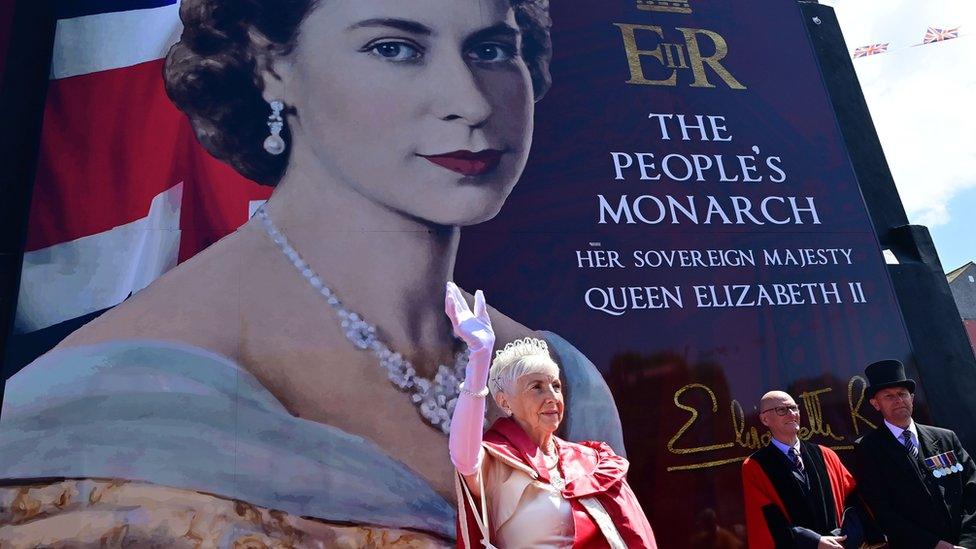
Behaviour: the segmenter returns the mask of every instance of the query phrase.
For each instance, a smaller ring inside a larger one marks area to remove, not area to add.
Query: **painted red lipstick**
[[[465,176],[472,176],[481,175],[494,169],[499,163],[504,151],[490,149],[477,152],[463,150],[437,155],[421,155],[430,162]]]

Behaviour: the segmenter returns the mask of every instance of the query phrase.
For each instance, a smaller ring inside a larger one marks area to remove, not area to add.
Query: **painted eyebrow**
[[[391,28],[418,35],[427,36],[434,34],[434,30],[419,22],[405,19],[393,18],[372,18],[352,24],[347,30],[353,30],[361,28],[383,27]],[[477,31],[465,39],[465,46],[469,46],[487,38],[517,38],[521,34],[520,30],[502,22],[496,24]]]
[[[521,34],[520,30],[511,26],[503,22],[501,22],[477,31],[466,38],[464,42],[465,47],[469,47],[483,40],[493,38],[518,38]]]
[[[380,27],[391,28],[418,35],[427,36],[433,34],[432,29],[418,22],[410,20],[393,18],[374,18],[361,21],[350,26],[347,30],[353,30],[361,28]]]

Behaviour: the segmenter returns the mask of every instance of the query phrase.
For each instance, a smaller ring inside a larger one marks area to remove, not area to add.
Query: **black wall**
[[[7,0],[14,3],[11,11],[9,4],[3,11],[13,18],[9,25],[9,35],[0,37],[8,45],[0,88],[0,118],[3,128],[0,132],[0,232],[0,352],[5,348],[5,343],[12,327],[26,234],[27,219],[35,168],[55,31],[55,20],[52,2],[47,1]],[[0,384],[0,401],[3,396],[3,384]],[[4,370],[2,379],[9,377]]]

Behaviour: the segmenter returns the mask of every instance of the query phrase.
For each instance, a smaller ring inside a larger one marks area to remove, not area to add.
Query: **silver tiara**
[[[494,359],[495,362],[513,362],[518,359],[525,356],[542,354],[551,359],[549,355],[548,345],[544,340],[528,337],[524,338],[518,339],[506,344],[503,349],[496,351]]]

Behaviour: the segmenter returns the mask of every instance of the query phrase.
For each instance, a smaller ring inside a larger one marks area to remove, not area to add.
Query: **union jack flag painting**
[[[858,58],[883,53],[887,51],[889,43],[879,43],[857,48],[855,49],[853,57]]]
[[[931,27],[929,27],[923,39],[923,44],[925,44],[958,38],[959,27],[948,29],[942,29]]]
[[[30,218],[14,333],[31,333],[114,306],[184,260],[245,222],[254,203],[267,199],[271,189],[246,180],[215,159],[199,146],[187,119],[166,97],[162,79],[163,57],[182,32],[178,0],[81,0],[59,3],[57,27]]]

